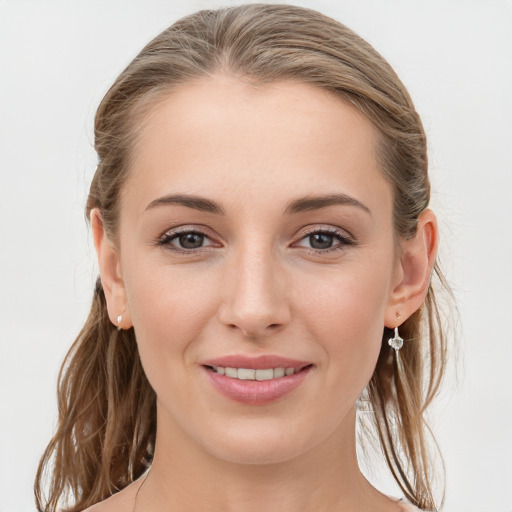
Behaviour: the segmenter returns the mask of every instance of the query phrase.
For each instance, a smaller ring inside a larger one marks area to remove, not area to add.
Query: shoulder
[[[140,481],[136,481],[124,489],[110,497],[85,509],[83,512],[118,512],[121,510],[127,511],[132,510],[136,494]]]
[[[400,502],[399,505],[399,511],[402,512],[421,512],[415,506],[408,504],[404,502]]]
[[[399,507],[399,512],[426,512],[428,511],[423,511],[419,509],[413,505],[405,502],[401,500],[398,504],[400,508]]]

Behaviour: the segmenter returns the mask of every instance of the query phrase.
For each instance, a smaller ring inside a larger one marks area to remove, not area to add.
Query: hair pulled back
[[[128,173],[137,136],[137,128],[157,101],[176,87],[221,72],[260,84],[284,80],[297,80],[332,92],[348,101],[366,115],[378,129],[380,136],[377,152],[381,170],[394,189],[394,225],[396,238],[409,238],[415,234],[418,216],[429,205],[430,187],[427,171],[426,139],[421,121],[405,88],[388,63],[365,41],[340,23],[315,11],[288,5],[253,4],[215,10],[203,10],[181,19],[150,42],[118,77],[101,102],[95,118],[95,146],[99,159],[86,207],[87,218],[92,208],[100,209],[105,230],[112,240],[116,239],[120,191]],[[58,428],[41,460],[34,485],[38,511],[54,512],[63,499],[69,502],[69,511],[80,511],[122,489],[143,473],[152,460],[156,428],[156,397],[144,374],[138,353],[133,329],[119,332],[109,321],[102,286],[98,278],[89,316],[60,369],[58,394],[59,418]],[[406,341],[397,358],[386,342],[393,335],[385,328],[381,351],[375,371],[365,393],[374,426],[389,468],[407,498],[421,509],[436,510],[432,488],[433,470],[427,449],[429,430],[425,420],[425,409],[436,395],[445,367],[446,344],[436,300],[430,285],[424,305],[401,326],[401,335]],[[48,497],[44,497],[42,490],[46,472],[51,473]],[[436,264],[435,271],[444,282]]]

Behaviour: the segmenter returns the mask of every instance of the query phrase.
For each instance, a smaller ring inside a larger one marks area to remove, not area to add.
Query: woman
[[[71,511],[149,510],[405,511],[408,506],[375,490],[362,475],[356,457],[357,408],[368,408],[389,468],[409,502],[421,509],[436,509],[424,411],[435,395],[443,373],[446,349],[430,279],[436,268],[438,232],[435,216],[430,210],[425,133],[407,92],[388,64],[368,44],[344,26],[316,12],[292,6],[256,4],[213,11],[202,11],[179,21],[150,42],[119,77],[103,99],[96,116],[95,131],[99,165],[91,187],[87,208],[100,267],[91,313],[62,367],[59,394],[60,424],[42,459],[36,480],[37,509],[53,511],[68,492]],[[52,457],[56,457],[48,499],[42,498],[41,479]]]

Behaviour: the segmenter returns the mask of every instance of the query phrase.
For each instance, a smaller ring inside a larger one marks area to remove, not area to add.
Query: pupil
[[[318,233],[317,234],[313,234],[309,236],[311,247],[315,249],[322,249],[331,248],[333,240],[333,235]]]
[[[195,233],[188,233],[180,236],[179,239],[180,245],[184,248],[192,249],[201,247],[204,239],[203,235]]]

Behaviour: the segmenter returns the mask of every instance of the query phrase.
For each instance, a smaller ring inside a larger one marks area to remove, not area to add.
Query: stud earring
[[[389,346],[393,348],[397,352],[402,348],[403,344],[403,339],[399,336],[398,331],[398,327],[395,327],[394,332],[394,337],[389,339],[388,342]]]
[[[121,325],[123,316],[121,315],[120,314],[117,318],[117,330],[119,331],[123,330],[122,329]]]

